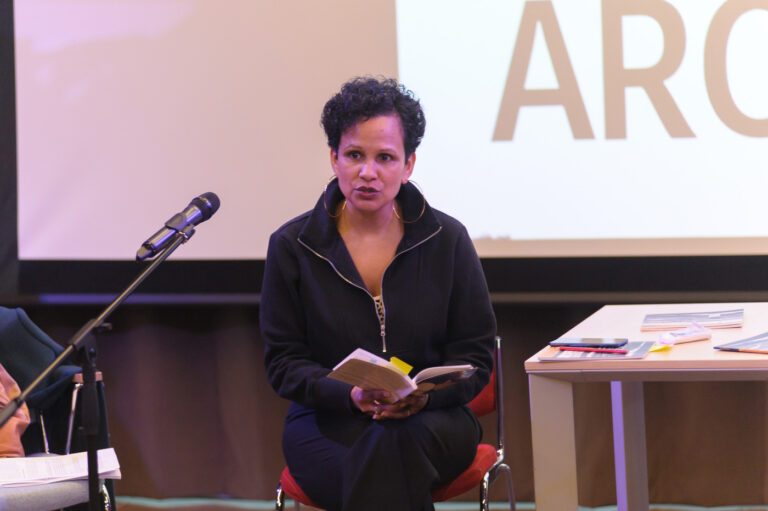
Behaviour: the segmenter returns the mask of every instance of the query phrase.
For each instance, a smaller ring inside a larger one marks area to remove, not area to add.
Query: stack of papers
[[[80,452],[68,455],[52,455],[32,456],[16,458],[0,458],[0,487],[28,486],[69,480],[84,479],[88,478],[87,457],[87,452]],[[97,454],[99,474],[99,478],[120,479],[121,475],[118,461],[113,448],[99,450]]]
[[[694,322],[703,327],[712,328],[740,328],[743,324],[744,309],[736,309],[723,311],[650,314],[646,315],[641,325],[641,331],[671,330],[685,327]]]

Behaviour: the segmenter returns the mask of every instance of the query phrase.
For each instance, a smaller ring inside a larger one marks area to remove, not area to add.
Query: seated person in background
[[[496,324],[482,268],[466,229],[455,219],[430,207],[419,190],[409,181],[416,159],[415,151],[426,129],[423,111],[412,93],[392,79],[356,78],[346,83],[325,105],[322,115],[334,175],[313,209],[284,224],[270,238],[261,298],[260,323],[266,346],[265,362],[269,380],[279,395],[292,401],[285,422],[282,447],[291,473],[307,495],[326,510],[434,510],[429,490],[458,476],[473,460],[482,430],[467,404],[489,381]],[[414,371],[436,365],[471,364],[478,369],[470,378],[429,393],[416,392],[399,401],[381,390],[364,390],[326,377],[332,368],[358,346],[385,358],[395,356],[414,366]]]

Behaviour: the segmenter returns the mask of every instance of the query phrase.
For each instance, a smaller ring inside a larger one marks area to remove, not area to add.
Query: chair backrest
[[[469,403],[469,406],[478,418],[497,410],[497,396],[498,392],[497,385],[498,376],[500,372],[500,337],[495,337],[494,358],[492,372],[490,380],[480,393]]]
[[[503,417],[503,380],[501,350],[501,338],[497,336],[494,341],[494,356],[493,367],[490,381],[483,389],[469,404],[476,416],[479,417],[497,411],[497,431],[499,448],[503,449],[504,444]]]
[[[53,341],[53,340],[31,321],[24,310],[20,308],[13,309],[0,307],[0,361],[17,382],[22,389],[26,388],[64,349]],[[46,386],[50,382],[45,382]]]
[[[0,306],[0,362],[16,381],[21,389],[25,390],[62,352],[63,348],[47,335],[31,320],[22,308],[11,309]],[[73,375],[80,371],[79,367],[71,365],[61,365],[52,372],[33,392],[27,399],[29,406],[36,408],[48,408],[61,392],[70,385]]]
[[[496,410],[496,370],[494,363],[494,366],[489,383],[482,390],[469,404],[469,406],[477,417],[480,417],[491,413]]]

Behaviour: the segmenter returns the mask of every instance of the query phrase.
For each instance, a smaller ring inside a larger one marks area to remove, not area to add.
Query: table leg
[[[633,511],[649,509],[644,409],[643,382],[631,382],[611,381],[611,390],[617,503],[618,511]]]
[[[529,374],[529,383],[532,436],[535,499],[536,511],[576,511],[578,507],[573,396],[572,382]]]

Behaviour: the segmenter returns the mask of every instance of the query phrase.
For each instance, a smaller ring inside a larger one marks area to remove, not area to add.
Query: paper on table
[[[0,459],[0,487],[22,486],[43,484],[67,480],[84,479],[88,477],[87,458],[87,452],[80,452],[68,455],[58,455],[32,456],[16,458],[6,458]],[[99,450],[97,454],[99,473],[100,478],[120,479],[121,475],[116,454],[113,448]]]
[[[768,354],[768,332],[765,332],[749,338],[731,342],[715,346],[712,347],[719,350],[728,351],[755,353],[763,353]]]
[[[641,325],[641,331],[666,330],[672,330],[688,326],[691,322],[695,322],[704,327],[713,328],[741,328],[743,324],[743,320],[744,308],[730,310],[701,312],[659,313],[646,315]]]

